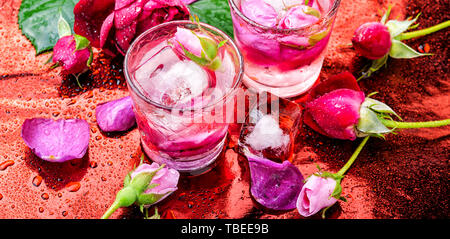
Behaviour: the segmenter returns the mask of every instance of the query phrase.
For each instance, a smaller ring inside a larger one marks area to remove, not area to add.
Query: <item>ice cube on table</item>
[[[296,103],[276,96],[268,93],[267,97],[260,97],[259,102],[251,107],[249,114],[245,122],[242,126],[240,134],[239,143],[240,151],[247,156],[255,156],[269,159],[276,162],[280,162],[292,159],[295,140],[299,132],[301,124],[301,107]]]

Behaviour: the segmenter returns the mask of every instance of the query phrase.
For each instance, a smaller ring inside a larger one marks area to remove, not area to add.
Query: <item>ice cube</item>
[[[257,104],[252,107],[246,120],[241,129],[239,141],[240,151],[247,156],[255,156],[264,158],[279,162],[292,159],[294,146],[294,141],[298,134],[301,124],[301,109],[299,105],[293,102],[276,96],[269,93],[261,94]],[[267,98],[263,96],[267,94]]]
[[[276,11],[279,15],[281,15],[288,9],[293,6],[301,4],[304,4],[304,0],[263,0],[265,3],[271,5]]]
[[[166,42],[166,46],[162,47],[153,55],[148,57],[137,69],[135,73],[135,77],[142,91],[148,97],[154,101],[169,106],[183,106],[191,102],[195,97],[199,97],[209,87],[209,75],[206,70],[191,60],[182,60]]]
[[[134,73],[135,80],[137,81],[138,86],[143,93],[148,97],[153,98],[153,96],[158,95],[156,86],[157,80],[151,79],[158,73],[176,63],[181,61],[178,56],[166,42],[163,42],[158,45],[146,53],[137,67]]]
[[[282,148],[286,147],[289,143],[289,135],[284,133],[279,126],[278,121],[274,119],[272,115],[264,115],[255,125],[252,132],[245,138],[245,142],[255,150],[259,151],[270,148],[274,149],[278,148]]]
[[[183,60],[171,65],[168,69],[164,68],[154,76],[155,86],[161,93],[160,102],[169,106],[175,106],[173,105],[183,106],[190,102],[195,98],[201,96],[204,91],[209,87],[209,76],[205,69],[194,62],[189,60]]]

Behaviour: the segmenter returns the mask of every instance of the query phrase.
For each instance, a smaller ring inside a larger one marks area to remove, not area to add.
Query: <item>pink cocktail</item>
[[[334,21],[341,0],[233,0],[229,0],[234,29],[235,40],[244,58],[245,70],[244,83],[250,88],[259,91],[268,91],[282,97],[290,97],[302,94],[312,87],[318,78],[321,70]]]
[[[203,172],[212,167],[213,163],[222,151],[228,130],[228,124],[231,120],[222,112],[234,112],[234,97],[240,85],[243,73],[242,58],[237,48],[229,37],[219,30],[209,25],[194,23],[187,21],[175,21],[159,25],[147,31],[138,37],[132,45],[127,53],[125,61],[125,73],[133,102],[138,126],[140,131],[143,149],[151,159],[161,164],[165,164],[181,172],[196,174]]]

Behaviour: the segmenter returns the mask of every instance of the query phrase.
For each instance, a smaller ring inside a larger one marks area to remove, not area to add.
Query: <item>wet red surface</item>
[[[137,163],[142,152],[136,127],[124,133],[112,134],[102,133],[96,124],[95,107],[98,103],[119,98],[128,94],[120,65],[122,59],[110,59],[97,53],[91,72],[81,77],[82,90],[78,87],[74,80],[60,75],[59,70],[50,71],[43,63],[48,59],[48,53],[36,56],[32,44],[18,31],[17,16],[20,0],[7,0],[0,3],[0,117],[0,218],[99,218],[113,201],[117,191],[121,188],[124,176]],[[385,140],[372,138],[342,182],[343,194],[348,202],[339,202],[328,211],[328,216],[334,218],[448,218],[450,214],[448,198],[448,173],[450,154],[450,127],[434,129],[403,130],[396,135],[389,135]],[[429,36],[406,42],[416,49],[429,50],[434,56],[407,60],[390,60],[388,67],[375,74],[372,78],[361,81],[361,87],[367,93],[379,91],[375,98],[389,104],[407,121],[417,121],[450,118],[450,87],[448,73],[448,46],[449,31],[445,30]],[[196,177],[181,177],[179,185],[180,189],[156,206],[164,218],[302,218],[296,210],[279,212],[268,211],[253,201],[249,193],[249,172],[245,158],[236,153],[239,126],[232,127],[227,146],[216,167],[206,174]],[[437,1],[430,4],[424,1],[381,1],[343,0],[339,11],[321,78],[349,69],[356,75],[361,67],[368,63],[347,46],[355,29],[364,22],[378,20],[390,3],[394,5],[393,18],[422,13],[419,22],[423,28],[449,19],[450,5],[447,1]],[[88,152],[84,158],[58,164],[42,161],[27,148],[20,136],[21,125],[25,119],[34,117],[65,118],[83,118],[91,124],[91,138]],[[359,142],[332,140],[315,133],[306,126],[302,126],[297,140],[293,162],[306,177],[314,172],[317,164],[324,170],[337,171],[349,157]],[[138,208],[132,207],[116,211],[113,218],[142,218]]]

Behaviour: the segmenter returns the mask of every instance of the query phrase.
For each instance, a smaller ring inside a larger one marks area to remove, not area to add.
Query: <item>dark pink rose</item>
[[[370,22],[362,25],[355,31],[352,41],[354,47],[358,53],[367,58],[373,60],[379,59],[388,54],[392,44],[391,37],[390,33],[388,29],[384,24],[377,22]]]
[[[52,61],[60,66],[62,66],[65,72],[69,74],[75,74],[80,73],[88,69],[89,60],[91,55],[91,51],[89,47],[84,48],[76,51],[76,43],[75,39],[73,35],[68,35],[70,36],[65,36],[59,39],[55,45],[53,49],[53,56]]]
[[[360,108],[365,99],[364,93],[360,90],[355,78],[350,72],[345,72],[332,77],[328,80],[323,82],[316,86],[310,91],[306,101],[304,120],[306,124],[318,132],[333,138],[354,140],[357,136],[356,126],[360,117]]]
[[[74,30],[77,34],[85,36],[91,42],[92,46],[106,49],[109,53],[113,54],[117,51],[124,55],[129,47],[134,38],[146,30],[161,23],[174,20],[188,19],[189,11],[183,2],[179,0],[80,0],[76,5],[74,9],[75,21]]]

